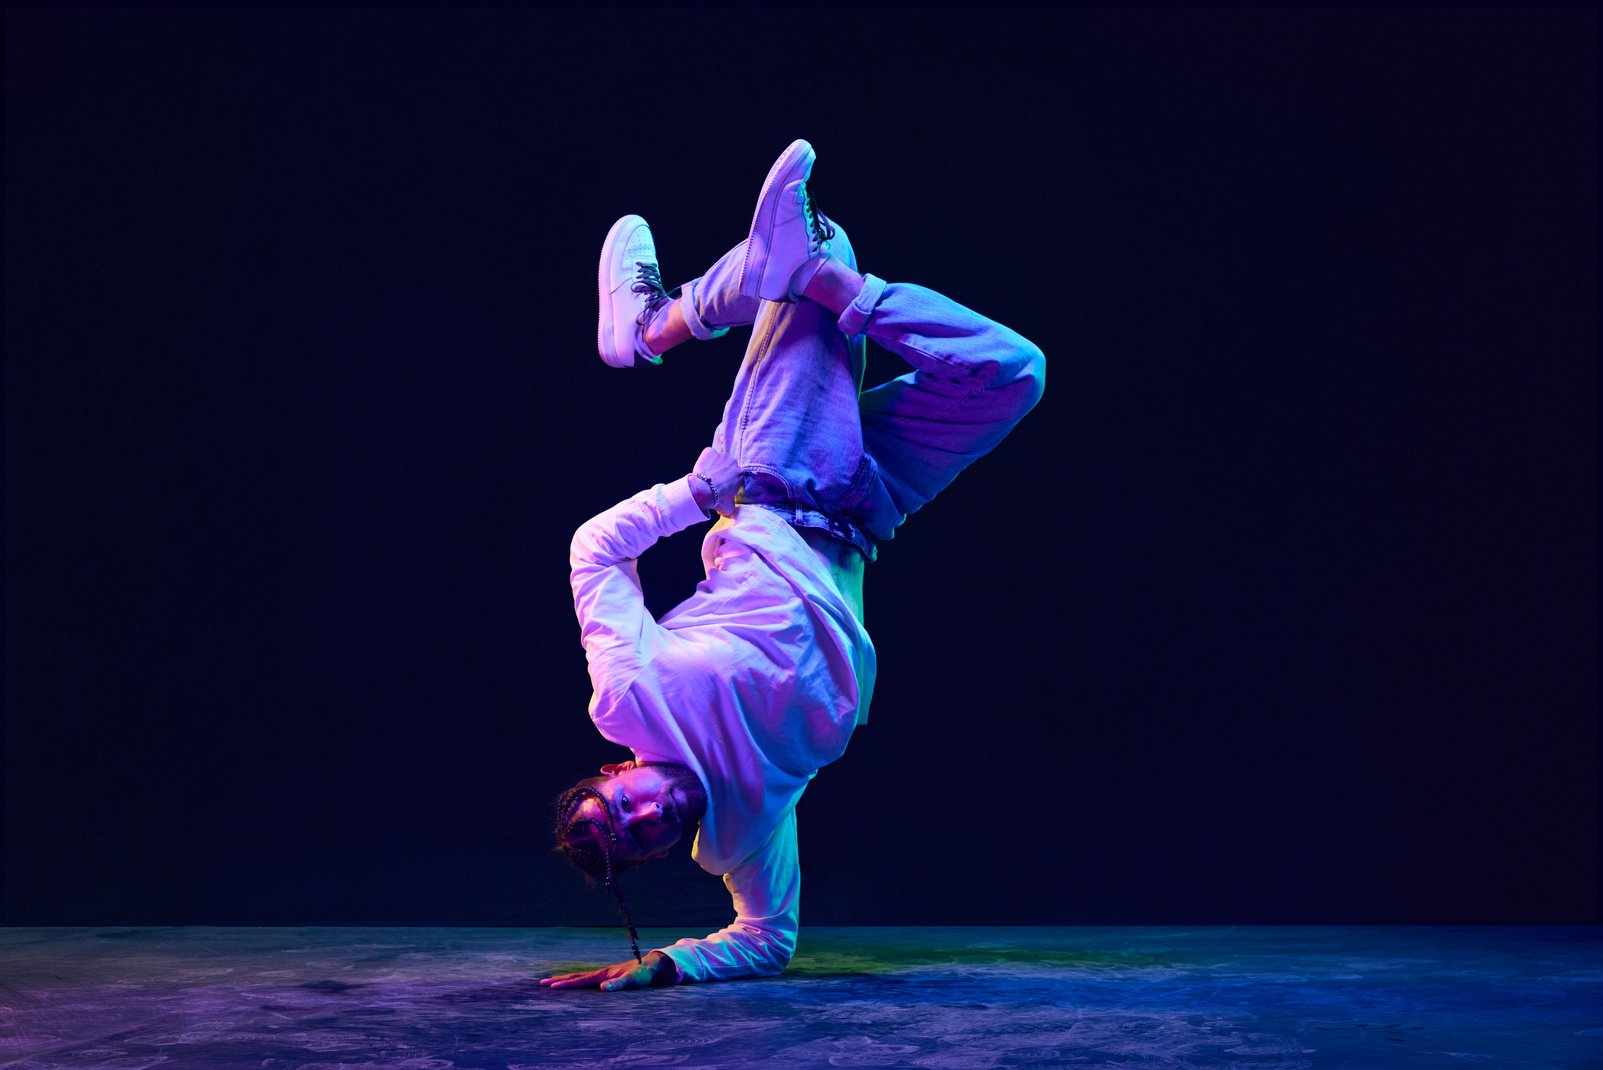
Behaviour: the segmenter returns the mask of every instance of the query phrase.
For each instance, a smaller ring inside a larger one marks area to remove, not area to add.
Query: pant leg
[[[739,292],[739,284],[748,244],[743,240],[727,252],[700,277],[681,286],[680,306],[696,338],[706,338],[716,331],[755,323],[763,302],[758,298],[745,296]],[[843,228],[837,227],[831,246],[831,255],[856,270],[857,263],[854,250]]]
[[[929,289],[911,284],[887,284],[871,275],[857,299],[838,319],[815,302],[775,303],[739,296],[738,281],[745,250],[742,242],[688,289],[698,323],[713,330],[753,320],[753,333],[712,444],[741,464],[743,482],[736,501],[779,506],[819,513],[852,522],[875,540],[889,540],[905,518],[932,499],[972,462],[994,449],[1040,398],[1044,387],[1044,357],[1036,346],[1013,331]],[[861,394],[865,335],[911,364],[913,371]],[[855,257],[842,231],[834,244],[836,255],[855,269]]]
[[[742,241],[726,253],[708,269],[704,275],[680,286],[680,306],[693,335],[700,339],[709,339],[717,332],[733,327],[749,325],[755,321],[762,303],[760,299],[740,294],[738,288],[740,275],[746,252],[746,242]]]
[[[843,335],[833,314],[814,302],[777,303],[741,296],[737,289],[746,246],[742,242],[718,261],[706,274],[685,287],[687,321],[709,330],[752,322],[751,337],[712,445],[734,459],[742,468],[742,483],[735,500],[787,509],[793,522],[804,523],[802,513],[838,514],[841,501],[861,499],[870,465],[865,461],[857,399],[867,359],[863,338]],[[833,254],[853,265],[856,259],[842,230],[833,244]]]
[[[839,319],[842,332],[861,332],[911,365],[912,371],[860,395],[860,427],[865,453],[873,470],[860,499],[842,503],[848,514],[876,540],[889,539],[906,517],[935,497],[967,466],[996,447],[1042,396],[1046,365],[1040,349],[1014,331],[922,286],[883,283],[871,276],[858,298]]]

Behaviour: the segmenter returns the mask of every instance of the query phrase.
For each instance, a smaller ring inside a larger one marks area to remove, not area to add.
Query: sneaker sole
[[[808,176],[816,156],[810,144],[805,139],[798,139],[790,144],[773,164],[764,181],[748,235],[747,248],[738,289],[743,296],[760,297],[761,279],[752,279],[750,271],[754,240],[763,224],[763,210],[775,186],[784,184],[798,158],[807,158],[804,178]],[[770,212],[766,231],[763,235],[765,249],[770,247],[775,215]]]
[[[609,268],[618,242],[624,231],[636,225],[647,225],[643,217],[631,214],[617,220],[607,234],[601,253],[598,270],[599,311],[597,340],[598,354],[606,365],[623,368],[632,367],[634,363],[632,346],[628,362],[618,364],[608,356],[611,337],[615,328],[612,317],[610,278]]]

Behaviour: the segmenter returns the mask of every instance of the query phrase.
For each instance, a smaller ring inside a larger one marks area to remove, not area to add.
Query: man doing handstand
[[[547,986],[619,988],[770,975],[785,968],[795,947],[800,910],[795,805],[817,770],[841,756],[855,727],[865,722],[875,679],[875,650],[863,625],[863,568],[901,523],[1001,441],[1042,396],[1045,363],[1038,348],[1015,332],[925,288],[861,274],[844,230],[815,212],[807,187],[815,152],[796,140],[766,176],[748,237],[674,296],[663,289],[651,231],[638,215],[621,218],[608,235],[601,257],[599,350],[610,366],[658,361],[667,348],[750,324],[751,338],[714,439],[688,476],[641,492],[580,526],[571,545],[571,582],[594,691],[589,714],[603,736],[634,754],[565,792],[557,804],[558,849],[615,893],[618,872],[661,857],[696,825],[693,858],[728,887],[736,915],[731,925],[702,939],[685,939],[641,957],[631,923],[635,961],[542,979]],[[645,609],[635,561],[653,542],[717,515],[701,547],[707,577],[688,599],[657,620]],[[912,371],[864,392],[865,336],[905,360]]]

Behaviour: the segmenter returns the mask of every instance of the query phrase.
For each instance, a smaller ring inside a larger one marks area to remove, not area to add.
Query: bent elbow
[[[756,975],[769,976],[781,973],[788,965],[793,957],[795,946],[795,934],[753,926],[747,928],[748,935],[755,938],[749,948],[751,964]]]
[[[597,558],[595,537],[592,530],[594,523],[592,519],[579,526],[570,538],[569,553],[570,569],[576,570],[584,564],[594,562]]]
[[[772,950],[765,957],[763,962],[759,964],[758,976],[773,976],[781,973],[788,967],[793,955],[793,947],[780,947]]]
[[[792,959],[795,949],[795,934],[786,934],[774,939],[771,957],[776,973],[785,969]]]

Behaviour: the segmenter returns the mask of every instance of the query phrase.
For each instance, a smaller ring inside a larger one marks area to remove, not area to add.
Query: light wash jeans
[[[746,246],[743,241],[682,290],[680,301],[694,335],[707,339],[720,329],[751,324],[754,329],[712,445],[741,465],[743,481],[735,500],[775,509],[797,526],[822,528],[854,544],[872,560],[877,542],[890,539],[907,517],[935,497],[970,463],[992,450],[1039,400],[1045,384],[1042,351],[1019,334],[931,290],[911,284],[890,284],[870,275],[854,303],[838,318],[814,302],[776,303],[739,295],[738,282]],[[872,389],[861,391],[866,358],[864,336],[902,358],[913,370]],[[855,269],[856,260],[844,233],[838,227],[831,254]]]

